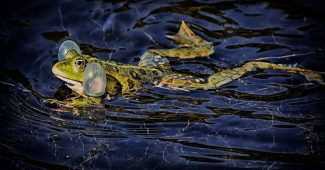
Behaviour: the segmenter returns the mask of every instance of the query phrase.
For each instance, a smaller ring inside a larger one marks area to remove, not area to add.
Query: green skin
[[[146,84],[152,84],[153,86],[164,87],[175,90],[183,90],[187,91],[196,89],[203,90],[214,89],[242,77],[247,73],[259,69],[271,69],[301,74],[305,76],[307,80],[319,82],[323,84],[322,76],[318,73],[311,70],[283,65],[257,61],[252,61],[245,64],[240,67],[230,69],[226,69],[211,75],[207,81],[187,75],[174,73],[170,70],[168,64],[164,63],[156,66],[149,66],[140,60],[139,66],[118,63],[111,61],[104,61],[92,56],[81,54],[77,54],[73,49],[67,53],[65,60],[57,62],[52,69],[54,75],[64,81],[68,87],[79,95],[75,97],[61,102],[54,99],[48,100],[51,102],[67,108],[78,108],[90,105],[100,105],[101,101],[106,98],[104,96],[96,97],[87,96],[83,91],[83,73],[87,65],[91,63],[97,63],[101,65],[106,73],[107,81],[106,91],[107,97],[119,94],[126,96],[134,94],[142,88]],[[208,56],[213,53],[213,45],[192,33],[183,21],[180,30],[176,35],[168,37],[180,44],[180,48],[170,49],[153,49],[148,51],[147,54],[160,57],[193,58],[197,56]]]

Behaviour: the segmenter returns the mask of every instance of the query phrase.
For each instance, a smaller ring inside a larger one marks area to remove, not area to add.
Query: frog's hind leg
[[[213,44],[204,40],[200,37],[194,34],[185,23],[183,20],[181,26],[177,34],[167,37],[173,39],[177,43],[178,43],[180,47],[172,49],[151,49],[143,54],[140,59],[139,66],[146,67],[150,67],[165,71],[170,69],[169,61],[165,57],[175,57],[182,58],[186,59],[193,58],[200,56],[208,56],[214,52]]]
[[[207,85],[206,81],[204,79],[200,78],[196,78],[192,76],[188,75],[178,74],[174,73],[176,74],[170,74],[163,77],[157,86],[158,87],[171,89],[181,91],[186,91],[198,89],[204,89]]]
[[[268,62],[251,61],[253,62],[249,62],[244,65],[247,69],[252,69],[254,70],[255,68],[264,69],[270,69],[284,71],[291,73],[300,74],[304,76],[308,81],[315,81],[321,84],[324,84],[323,78],[322,74],[318,73],[318,72],[306,69],[300,68],[295,66],[279,64],[267,63]]]
[[[216,73],[210,76],[206,85],[205,89],[210,89],[219,87],[230,82],[243,76],[247,73],[253,71],[257,69],[271,69],[275,70],[284,71],[291,73],[301,74],[305,76],[308,81],[316,81],[322,84],[324,84],[324,82],[322,78],[322,75],[314,71],[296,67],[287,66],[280,64],[267,63],[267,62],[252,61],[245,64],[241,67],[239,67],[231,69],[226,69]]]
[[[196,78],[190,76],[178,74],[171,74],[163,77],[158,87],[166,87],[177,90],[187,90],[185,91],[196,89],[205,89],[203,90],[213,89],[217,88],[239,78],[244,76],[248,73],[257,69],[270,69],[289,72],[290,73],[301,74],[305,76],[308,81],[316,81],[321,84],[325,84],[321,74],[311,70],[279,64],[268,63],[266,62],[253,61],[245,64],[243,66],[230,69],[226,69],[216,73],[210,76],[207,81],[202,80],[204,79]]]
[[[214,48],[212,43],[207,41],[196,35],[195,35],[185,23],[183,20],[179,30],[177,34],[173,35],[167,37],[175,41],[179,46],[178,48],[170,49],[153,49],[149,50],[149,52],[165,57],[174,57],[187,59],[191,58],[200,57],[207,57],[212,54],[214,53]]]

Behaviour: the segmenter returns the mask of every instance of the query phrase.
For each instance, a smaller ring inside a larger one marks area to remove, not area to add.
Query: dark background
[[[182,20],[186,21],[196,34],[215,44],[215,53],[208,58],[200,58],[189,60],[170,59],[173,70],[205,78],[220,68],[231,68],[262,57],[300,54],[295,57],[268,59],[272,63],[295,64],[301,67],[325,73],[324,61],[325,37],[323,12],[324,2],[315,0],[311,1],[296,0],[280,1],[255,0],[243,1],[70,1],[11,1],[1,2],[0,13],[0,121],[0,165],[5,169],[170,169],[182,168],[187,169],[214,168],[233,169],[243,168],[264,169],[301,169],[324,168],[324,123],[325,86],[308,82],[301,76],[272,70],[260,71],[230,83],[216,90],[184,92],[161,89],[153,87],[143,92],[136,99],[126,99],[120,96],[105,103],[105,110],[86,110],[84,116],[73,116],[72,114],[44,104],[43,100],[49,98],[63,99],[71,93],[62,82],[52,75],[51,68],[57,60],[56,51],[60,42],[69,37],[80,43],[83,52],[103,59],[136,65],[144,52],[150,48],[172,48],[176,46],[172,41],[166,39],[166,34],[172,34],[176,32]]]

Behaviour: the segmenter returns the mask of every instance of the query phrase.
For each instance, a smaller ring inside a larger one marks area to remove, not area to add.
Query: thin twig
[[[144,33],[150,40],[151,41],[157,46],[159,47],[159,44],[155,41],[151,35],[145,32]]]
[[[61,28],[65,31],[66,31],[66,29],[64,25],[63,19],[62,12],[60,7],[58,7],[58,11],[59,15]]]
[[[309,52],[307,53],[293,54],[286,55],[282,56],[264,57],[256,59],[254,60],[260,61],[260,60],[275,59],[279,59],[288,58],[295,57],[299,56],[308,55],[314,54],[314,52]]]

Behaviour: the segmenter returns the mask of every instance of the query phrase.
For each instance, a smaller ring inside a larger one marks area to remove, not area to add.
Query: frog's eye
[[[80,70],[83,69],[84,69],[85,65],[85,60],[82,58],[76,58],[75,61],[75,67]]]
[[[67,54],[70,50],[74,50],[77,54],[81,54],[81,51],[79,45],[75,42],[71,40],[67,40],[63,42],[62,42],[59,47],[58,54],[58,60],[60,61],[62,60],[67,59]]]
[[[83,79],[83,85],[84,93],[90,96],[94,96],[94,97],[103,95],[105,93],[107,80],[106,77],[106,75],[102,66],[96,63],[89,63],[91,64],[87,64],[87,66],[84,72]]]

